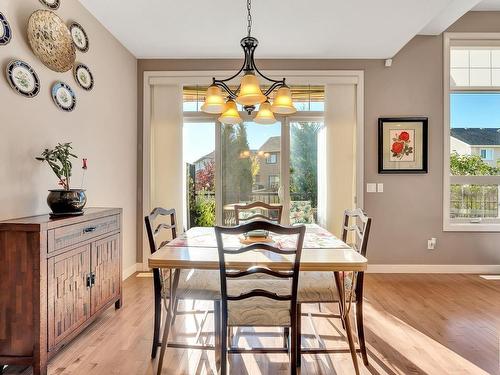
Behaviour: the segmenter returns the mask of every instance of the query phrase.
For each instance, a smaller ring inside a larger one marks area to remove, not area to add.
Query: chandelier
[[[237,108],[237,103],[243,106],[244,110],[250,115],[256,110],[256,106],[259,105],[259,110],[253,121],[260,124],[272,124],[276,122],[274,114],[283,115],[291,114],[296,112],[292,99],[291,91],[285,82],[285,78],[278,80],[271,79],[259,71],[254,60],[254,53],[259,41],[251,35],[252,22],[251,7],[251,0],[247,0],[248,19],[247,36],[242,39],[240,44],[244,52],[244,60],[243,65],[237,73],[227,79],[219,79],[213,78],[213,83],[207,88],[206,99],[200,110],[206,113],[220,115],[218,119],[221,123],[232,125],[243,122]],[[239,76],[243,72],[240,85],[233,91],[227,83]],[[269,83],[269,87],[263,92],[260,87],[259,76]],[[275,92],[272,104],[270,99],[272,92]]]

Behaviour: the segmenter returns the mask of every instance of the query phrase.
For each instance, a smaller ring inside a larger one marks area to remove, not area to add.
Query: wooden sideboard
[[[32,365],[34,375],[46,374],[48,360],[85,328],[103,311],[114,304],[120,309],[122,301],[122,254],[121,233],[122,209],[106,208],[88,208],[83,215],[56,219],[50,219],[48,215],[37,216],[0,222],[0,374],[3,365]]]

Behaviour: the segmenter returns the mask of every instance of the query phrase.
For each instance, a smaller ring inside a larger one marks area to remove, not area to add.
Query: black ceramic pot
[[[58,189],[56,190],[49,190],[49,194],[47,198],[47,202],[50,208],[54,214],[73,214],[82,212],[87,200],[85,194],[85,190],[81,189],[77,189],[65,190]]]

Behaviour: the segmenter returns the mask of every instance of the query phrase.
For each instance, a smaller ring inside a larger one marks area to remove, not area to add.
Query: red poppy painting
[[[414,161],[414,130],[408,130],[390,130],[391,143],[390,150],[391,152],[390,161]]]
[[[395,174],[414,173],[427,173],[428,169],[428,119],[425,117],[393,117],[389,118],[379,118],[378,125],[378,169],[379,173],[391,173]]]

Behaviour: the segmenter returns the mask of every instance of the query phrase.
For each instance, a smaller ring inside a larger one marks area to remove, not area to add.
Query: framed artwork
[[[401,118],[379,118],[378,123],[378,172],[382,174],[397,174],[428,173],[428,118],[424,117],[403,117]]]

